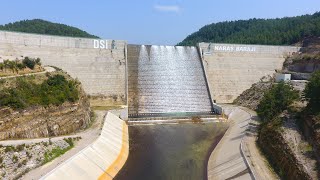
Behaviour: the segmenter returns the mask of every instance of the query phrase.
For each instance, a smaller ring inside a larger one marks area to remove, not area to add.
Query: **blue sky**
[[[129,43],[142,44],[156,44],[173,45],[183,40],[186,36],[207,24],[229,20],[234,20],[254,18],[271,18],[309,14],[320,11],[320,0],[234,0],[150,0],[67,0],[2,0],[0,7],[0,24],[4,24],[20,20],[38,18],[70,25],[80,28],[90,33],[106,39],[117,39],[128,40]]]

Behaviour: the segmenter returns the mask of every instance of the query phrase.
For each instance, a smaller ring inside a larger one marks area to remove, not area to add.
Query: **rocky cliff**
[[[272,86],[272,82],[260,82],[253,84],[251,87],[242,93],[235,99],[233,103],[237,104],[237,105],[246,107],[253,110],[256,110],[258,106],[264,95],[264,93],[268,91]]]
[[[283,71],[284,73],[288,73],[292,75],[292,79],[297,80],[307,80],[311,77],[311,73],[315,71],[320,70],[320,37],[307,37],[309,38],[305,38],[302,42],[302,48],[301,48],[299,53],[295,54],[291,57],[287,58],[285,62],[284,61]]]
[[[302,162],[306,162],[296,153],[292,147],[290,147],[290,142],[288,142],[284,132],[287,131],[282,128],[278,127],[281,121],[280,119],[276,122],[270,123],[261,128],[258,138],[257,142],[262,151],[267,157],[269,161],[273,167],[283,179],[290,179],[294,180],[299,179],[299,180],[312,179],[317,176],[316,172],[309,172],[313,170],[305,166],[307,165]]]
[[[9,107],[0,107],[0,140],[12,139],[29,138],[49,137],[63,135],[72,133],[85,128],[89,126],[90,120],[90,104],[87,96],[82,89],[81,85],[78,86],[79,94],[79,98],[76,102],[72,103],[67,101],[60,105],[51,105],[46,107],[42,106],[38,106],[28,107],[24,109],[16,110]],[[44,74],[42,75],[37,75],[39,79],[44,79]],[[12,83],[8,80],[9,81],[5,84],[9,84]]]
[[[303,133],[306,138],[312,145],[318,162],[320,162],[320,115],[316,116],[310,115],[303,115],[300,120],[299,123],[300,126]]]

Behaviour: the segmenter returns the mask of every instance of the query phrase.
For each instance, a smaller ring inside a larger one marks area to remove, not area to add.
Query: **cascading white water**
[[[151,113],[163,113],[186,112],[210,112],[212,109],[203,71],[198,53],[195,47],[156,46],[147,47],[142,45],[140,49],[138,61],[138,79],[137,83],[138,95],[138,114]]]

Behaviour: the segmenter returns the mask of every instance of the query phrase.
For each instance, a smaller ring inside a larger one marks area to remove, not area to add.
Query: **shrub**
[[[76,102],[79,98],[79,94],[77,86],[79,84],[73,80],[67,80],[64,76],[60,75],[51,76],[40,84],[36,84],[31,81],[24,78],[17,78],[16,84],[16,88],[5,88],[0,91],[0,106],[7,106],[16,109],[22,109],[28,106],[37,105],[47,106],[52,105],[60,105],[67,101],[72,102]]]
[[[17,63],[17,68],[21,70],[27,67],[26,66],[26,65],[22,63]]]
[[[70,147],[73,147],[74,145],[73,139],[69,137],[70,138],[64,138],[64,140],[68,143]]]
[[[25,144],[21,144],[21,145],[16,146],[16,149],[18,152],[23,150],[25,146]]]
[[[33,156],[29,153],[31,152],[26,151],[26,154],[29,159]]]
[[[18,160],[18,157],[15,155],[13,155],[12,160],[15,164]]]
[[[35,69],[34,68],[36,64],[35,60],[28,57],[25,57],[22,62],[24,65],[31,69]]]
[[[306,107],[314,113],[319,113],[320,111],[320,70],[313,73],[304,91],[305,97],[308,101],[308,106]]]
[[[298,99],[299,95],[297,91],[293,90],[293,88],[289,85],[283,82],[281,82],[281,83],[273,85],[273,86],[269,91],[265,93],[263,98],[259,104],[257,108],[257,113],[261,119],[262,121],[266,122],[271,120],[278,115],[290,105],[293,101]]]
[[[36,64],[40,66],[41,65],[41,61],[40,58],[36,58],[35,61]]]
[[[9,152],[14,150],[15,149],[11,146],[6,146],[5,149],[5,153]]]

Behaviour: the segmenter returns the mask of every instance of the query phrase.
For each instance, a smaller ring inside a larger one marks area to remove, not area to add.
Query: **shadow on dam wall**
[[[128,160],[124,166],[114,179],[121,180],[138,180],[145,179],[160,180],[175,179],[194,180],[207,179],[207,162],[210,155],[214,148],[220,140],[228,127],[228,123],[207,123],[205,124],[198,123],[194,124],[163,125],[141,126],[129,126],[129,141],[130,147]]]

